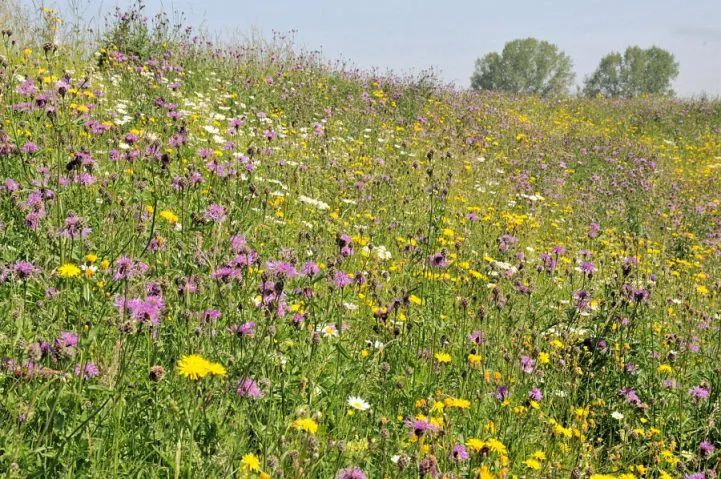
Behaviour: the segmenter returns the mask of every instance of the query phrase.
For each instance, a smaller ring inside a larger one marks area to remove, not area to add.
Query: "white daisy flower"
[[[366,402],[366,401],[359,397],[354,396],[350,396],[347,401],[348,405],[352,408],[361,411],[365,411],[370,408],[370,404]]]

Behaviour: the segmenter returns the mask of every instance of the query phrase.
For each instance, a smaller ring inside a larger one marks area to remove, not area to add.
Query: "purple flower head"
[[[581,312],[586,311],[590,305],[591,297],[590,293],[585,290],[579,290],[574,293],[574,298],[576,301],[576,309]]]
[[[55,347],[59,349],[66,348],[70,348],[77,347],[78,343],[78,336],[76,333],[68,331],[61,331],[59,336],[55,342]]]
[[[422,437],[424,434],[428,434],[433,433],[438,431],[438,428],[434,425],[426,421],[420,419],[410,418],[405,421],[405,425],[409,430],[409,434],[418,438]]]
[[[503,385],[501,385],[497,387],[495,396],[497,400],[503,401],[507,399],[510,393],[508,387]]]
[[[620,394],[625,397],[626,400],[631,404],[637,407],[642,407],[642,402],[634,389],[629,387],[625,387],[620,390]]]
[[[541,390],[536,387],[534,387],[529,391],[528,396],[530,400],[538,402],[542,401],[543,397]]]
[[[31,96],[38,90],[34,85],[34,81],[31,79],[27,79],[20,83],[16,88],[16,93],[27,96]]]
[[[204,213],[205,218],[211,221],[218,223],[225,221],[227,217],[225,213],[225,209],[221,206],[217,204],[211,204]]]
[[[126,256],[120,256],[115,262],[115,266],[112,279],[117,281],[124,280],[130,280],[143,275],[149,269],[148,265],[142,262],[133,260],[133,259]]]
[[[589,274],[589,275],[595,272],[596,270],[596,266],[591,262],[583,262],[580,266],[580,271],[584,273],[585,274]]]
[[[518,238],[506,234],[498,238],[499,247],[499,251],[503,253],[507,252],[511,246],[515,246],[518,242]]]
[[[455,462],[462,462],[468,459],[468,454],[466,449],[464,445],[460,443],[453,445],[453,447],[450,455],[450,459]]]
[[[82,368],[80,364],[76,365],[74,372],[76,376],[82,377],[80,378],[84,380],[94,377],[97,377],[100,373],[98,367],[93,363],[86,363]]]
[[[480,346],[486,344],[487,342],[486,336],[484,332],[480,330],[476,330],[474,331],[468,335],[468,339],[473,343]]]
[[[540,257],[543,262],[543,266],[541,268],[549,273],[554,271],[557,266],[557,261],[554,257],[547,253],[543,253]],[[538,270],[541,271],[541,269]]]
[[[438,252],[428,257],[428,261],[431,266],[439,268],[445,268],[450,264],[444,253]]]
[[[710,388],[706,385],[701,385],[699,386],[695,386],[689,389],[688,393],[695,402],[700,402],[700,401],[708,398],[710,394]]]
[[[222,314],[221,311],[213,309],[209,309],[211,310],[206,310],[202,312],[201,316],[201,320],[204,322],[213,322],[220,318]]]
[[[320,270],[319,266],[314,262],[310,261],[305,263],[302,269],[302,274],[306,276],[313,277],[319,274]]]
[[[440,474],[440,470],[439,472],[436,456],[430,455],[424,458],[420,463],[418,467],[419,477],[423,478],[427,476],[436,479]]]
[[[121,314],[128,314],[130,318],[138,322],[154,325],[160,324],[161,315],[165,308],[164,299],[160,296],[149,295],[144,299],[140,298],[126,299],[119,296],[115,298],[115,305]]]
[[[39,147],[35,144],[31,142],[28,142],[22,146],[20,150],[21,152],[30,154],[35,153],[39,151]]]
[[[236,235],[231,238],[231,249],[235,254],[239,254],[245,251],[247,245],[247,241],[244,235]]]
[[[535,368],[536,361],[532,358],[526,355],[522,356],[520,361],[521,365],[521,368],[523,372],[528,374],[532,373]]]
[[[267,269],[269,272],[278,276],[290,279],[299,276],[299,274],[295,267],[291,263],[285,262],[267,261],[266,264]]]
[[[589,238],[594,238],[598,237],[600,230],[600,226],[597,222],[593,222],[589,225],[587,234]]]
[[[702,457],[706,458],[710,456],[714,453],[715,449],[714,445],[711,443],[707,441],[702,441],[699,445],[699,451]]]
[[[19,261],[15,263],[13,268],[15,275],[17,279],[26,279],[41,271],[37,268],[31,263],[26,261]]]
[[[366,475],[360,468],[352,467],[350,468],[346,468],[339,470],[336,474],[335,479],[367,479]]]
[[[255,333],[256,327],[256,323],[252,321],[241,324],[236,324],[228,327],[227,329],[230,333],[242,338],[247,337],[252,337]]]
[[[84,225],[84,219],[75,215],[70,215],[65,220],[65,225],[60,231],[60,235],[66,238],[74,240],[83,239],[87,237],[91,233],[92,229]]]
[[[237,395],[241,397],[251,398],[255,399],[258,398],[262,398],[264,395],[263,391],[259,388],[257,383],[251,378],[245,377],[238,380],[236,391]]]
[[[342,271],[338,271],[334,276],[334,285],[338,288],[343,288],[351,284],[352,284],[352,280],[350,276]]]

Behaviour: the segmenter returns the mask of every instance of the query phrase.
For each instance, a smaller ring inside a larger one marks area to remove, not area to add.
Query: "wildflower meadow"
[[[54,11],[43,10],[36,30],[3,29],[0,46],[0,473],[5,477],[449,478],[716,478],[721,468],[721,103],[647,97],[630,100],[582,99],[549,100],[470,91],[443,85],[431,73],[405,76],[366,71],[293,48],[281,34],[271,41],[218,45],[161,15],[147,20],[138,11],[118,12],[98,41],[78,49],[43,38],[62,22]]]

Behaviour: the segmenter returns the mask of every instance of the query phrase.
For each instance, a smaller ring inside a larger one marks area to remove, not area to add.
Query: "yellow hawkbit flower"
[[[453,360],[452,359],[451,355],[447,353],[436,353],[434,356],[438,363],[445,364],[449,363]]]
[[[65,278],[73,278],[78,276],[81,274],[81,270],[78,266],[68,263],[58,267],[57,272],[60,277]]]
[[[293,428],[304,431],[310,434],[315,434],[318,429],[318,425],[316,421],[310,418],[301,418],[295,420],[292,425]]]
[[[242,457],[241,464],[241,469],[247,471],[260,472],[260,460],[256,455],[252,454],[247,454]]]

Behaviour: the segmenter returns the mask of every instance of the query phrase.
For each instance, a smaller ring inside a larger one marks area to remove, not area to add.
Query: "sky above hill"
[[[191,23],[227,38],[257,31],[270,38],[273,31],[287,32],[295,29],[296,44],[310,50],[320,49],[327,59],[345,59],[364,69],[377,67],[382,71],[390,69],[398,73],[415,72],[434,66],[443,80],[467,87],[477,58],[491,51],[501,51],[506,41],[531,36],[555,43],[573,59],[577,85],[595,69],[601,57],[611,51],[623,51],[629,44],[644,47],[656,45],[672,52],[680,63],[680,74],[673,86],[679,96],[696,96],[704,92],[713,96],[721,96],[721,0],[526,0],[522,1],[400,0],[345,1],[341,0],[276,0],[267,2],[234,0],[146,0],[147,9],[151,14],[161,9],[183,11]],[[67,11],[74,3],[87,19],[98,19],[117,5],[126,6],[129,0],[45,0],[44,5]],[[25,0],[29,4],[37,4],[38,0]]]

